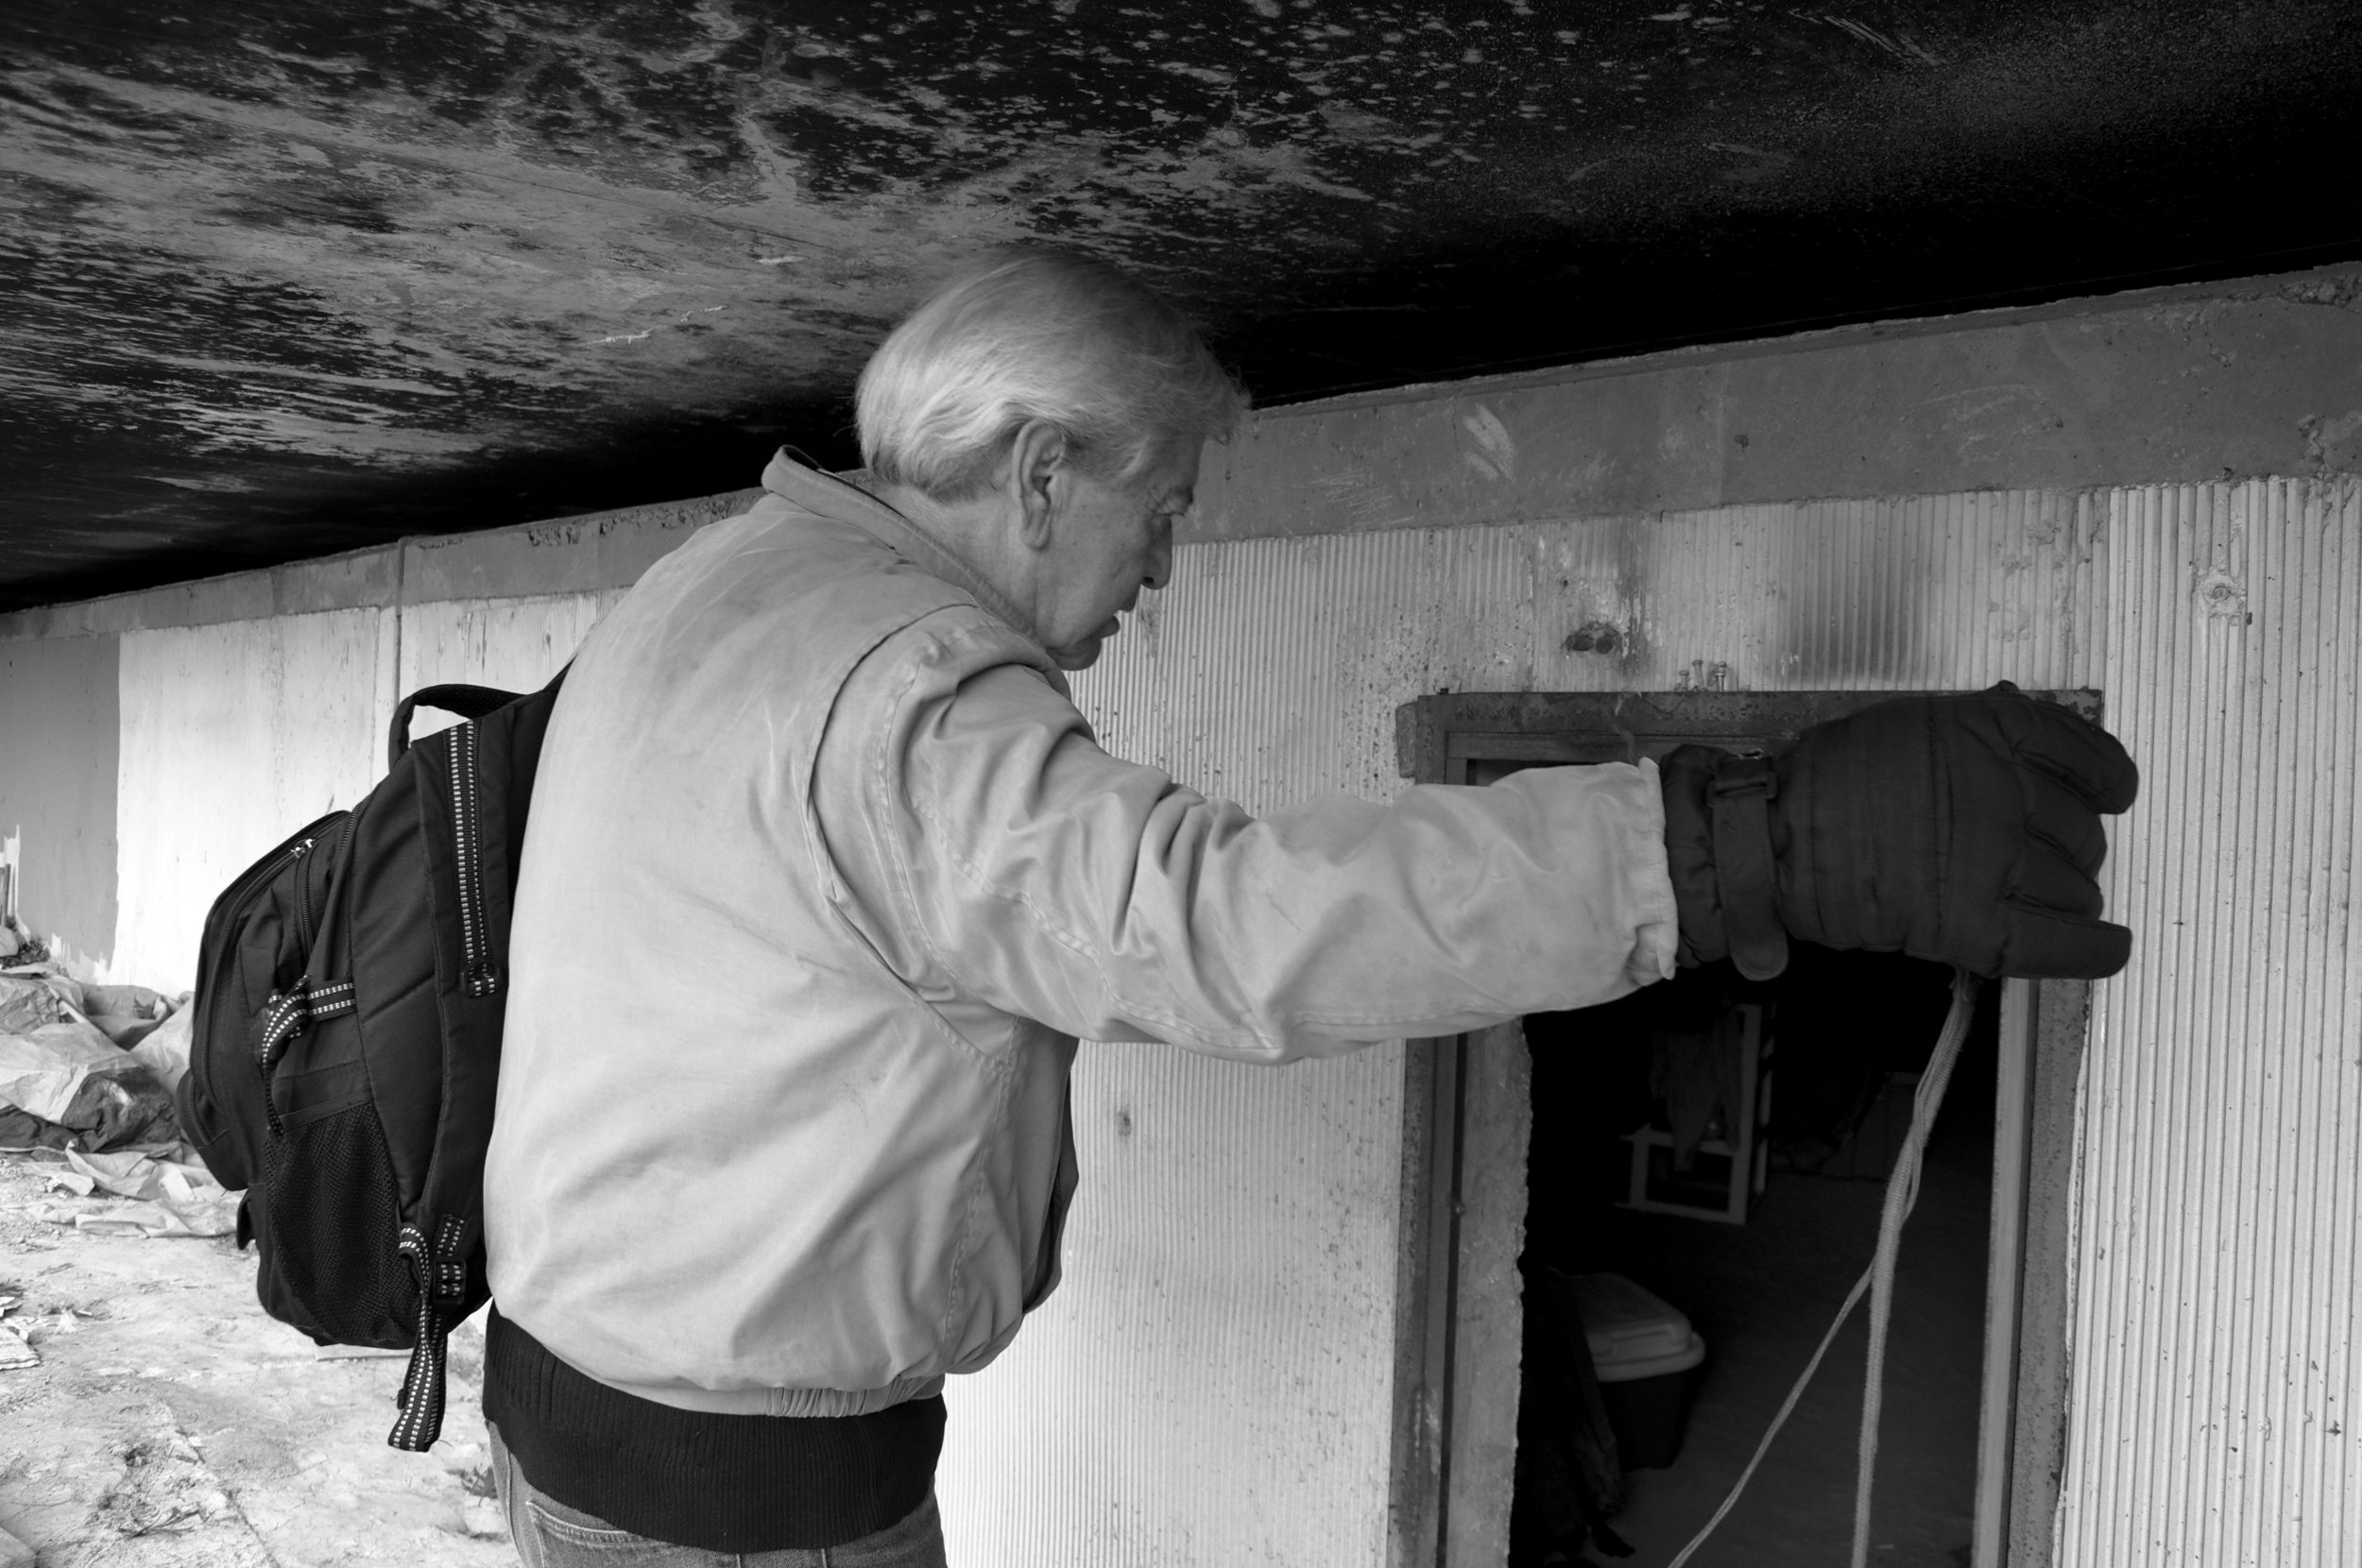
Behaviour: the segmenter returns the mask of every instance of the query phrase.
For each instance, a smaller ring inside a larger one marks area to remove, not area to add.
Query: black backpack
[[[563,673],[530,696],[470,686],[432,686],[402,701],[390,725],[387,775],[355,806],[311,823],[245,872],[212,905],[200,943],[189,1069],[176,1096],[183,1129],[210,1170],[230,1189],[243,1189],[236,1242],[258,1244],[258,1294],[265,1310],[318,1341],[411,1351],[391,1446],[424,1452],[441,1431],[447,1334],[488,1299],[482,1231],[482,1169],[492,1121],[504,1016],[511,903],[538,758]],[[410,714],[423,704],[471,720],[409,744]]]

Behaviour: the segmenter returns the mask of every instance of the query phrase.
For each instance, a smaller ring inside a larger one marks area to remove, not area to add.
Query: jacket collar
[[[1016,612],[1003,596],[950,549],[928,537],[915,523],[858,485],[867,470],[856,470],[848,479],[823,472],[795,459],[782,448],[767,465],[762,479],[763,489],[813,514],[856,526],[917,567],[972,595],[983,608],[1037,644],[1042,641],[1029,619]]]

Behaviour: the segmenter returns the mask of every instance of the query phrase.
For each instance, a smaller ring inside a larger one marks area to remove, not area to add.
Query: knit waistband
[[[840,1545],[884,1529],[921,1505],[933,1486],[947,1415],[939,1393],[853,1415],[769,1415],[685,1409],[616,1389],[572,1368],[495,1309],[488,1316],[484,1412],[534,1486],[559,1502],[651,1539],[713,1551],[746,1552]]]

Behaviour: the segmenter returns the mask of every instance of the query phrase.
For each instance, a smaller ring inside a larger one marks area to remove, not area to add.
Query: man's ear
[[[1009,482],[1020,517],[1020,537],[1030,550],[1047,550],[1053,536],[1055,517],[1063,499],[1067,446],[1065,434],[1049,421],[1036,419],[1019,426],[1012,440],[1009,462]]]

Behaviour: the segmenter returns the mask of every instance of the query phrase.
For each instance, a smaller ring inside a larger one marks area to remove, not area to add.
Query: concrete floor
[[[36,1551],[39,1568],[339,1568],[368,1563],[415,1568],[514,1568],[516,1559],[491,1491],[480,1404],[481,1328],[472,1322],[454,1336],[444,1437],[429,1454],[399,1453],[385,1444],[403,1360],[325,1356],[303,1336],[265,1317],[253,1296],[253,1253],[238,1253],[228,1239],[148,1239],[78,1230],[47,1217],[56,1209],[106,1213],[115,1202],[45,1195],[40,1169],[13,1156],[0,1158],[0,1293],[23,1298],[9,1319],[29,1324],[39,1365],[0,1372],[0,1529]]]
[[[1617,1212],[1602,1242],[1614,1264],[1688,1314],[1710,1346],[1689,1409],[1685,1446],[1672,1468],[1627,1473],[1628,1504],[1611,1526],[1636,1549],[1625,1568],[1663,1568],[1703,1524],[1729,1490],[1874,1248],[1884,1187],[1879,1183],[1777,1173],[1747,1226]],[[1905,1233],[1890,1340],[1871,1561],[1884,1568],[1963,1568],[1970,1561],[1991,1182],[1990,1084],[1962,1083],[1930,1148],[1919,1204]],[[1693,1568],[1824,1568],[1846,1561],[1850,1547],[1867,1306],[1858,1306],[1738,1505],[1691,1562]]]

